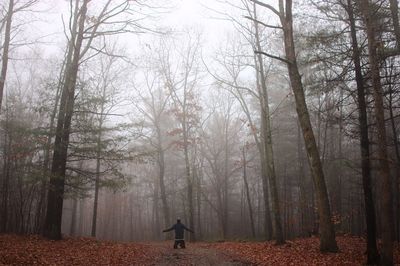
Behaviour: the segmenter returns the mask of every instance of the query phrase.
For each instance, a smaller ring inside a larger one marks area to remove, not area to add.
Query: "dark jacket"
[[[175,232],[175,239],[178,240],[183,240],[184,238],[184,230],[186,230],[190,232],[195,233],[190,229],[188,228],[183,224],[179,222],[175,224],[170,228],[162,231],[165,232],[166,232],[174,230]]]

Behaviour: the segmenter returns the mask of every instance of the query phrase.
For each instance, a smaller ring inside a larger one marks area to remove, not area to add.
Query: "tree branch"
[[[249,0],[252,2],[259,5],[264,7],[268,9],[274,13],[279,17],[281,16],[280,12],[272,6],[268,4],[261,2],[257,0]]]
[[[244,16],[244,18],[246,18],[252,21],[262,25],[263,26],[268,28],[279,29],[283,29],[282,27],[278,26],[269,25],[253,18],[249,16]]]
[[[278,56],[272,55],[265,52],[261,51],[254,50],[254,53],[257,54],[261,54],[274,59],[278,60],[287,64],[292,64],[292,62],[286,59],[282,58]]]

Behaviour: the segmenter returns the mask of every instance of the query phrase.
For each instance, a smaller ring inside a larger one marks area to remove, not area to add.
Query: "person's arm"
[[[194,233],[194,231],[190,229],[185,226],[184,225],[184,229],[192,233]]]
[[[171,227],[171,228],[163,230],[162,232],[168,232],[174,230],[174,226]]]

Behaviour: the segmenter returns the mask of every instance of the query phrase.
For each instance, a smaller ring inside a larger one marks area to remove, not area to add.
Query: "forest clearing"
[[[61,241],[50,241],[38,236],[0,235],[0,265],[140,265],[226,265],[328,265],[364,265],[365,259],[365,240],[358,237],[342,236],[337,238],[340,252],[323,254],[319,252],[318,239],[314,237],[289,241],[284,246],[277,246],[272,242],[253,242],[241,241],[235,242],[189,243],[187,249],[172,249],[171,241],[141,243],[121,243],[97,240],[92,238],[68,238]],[[395,264],[400,264],[400,247],[395,245]]]

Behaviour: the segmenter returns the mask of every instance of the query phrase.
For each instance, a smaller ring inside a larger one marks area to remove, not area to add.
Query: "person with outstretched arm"
[[[177,223],[172,226],[171,228],[163,230],[163,232],[168,232],[174,230],[175,234],[175,238],[174,249],[176,249],[178,248],[178,244],[181,248],[185,248],[184,231],[185,230],[190,231],[188,232],[194,233],[194,231],[188,228],[183,224],[181,222],[179,218],[177,219]]]

